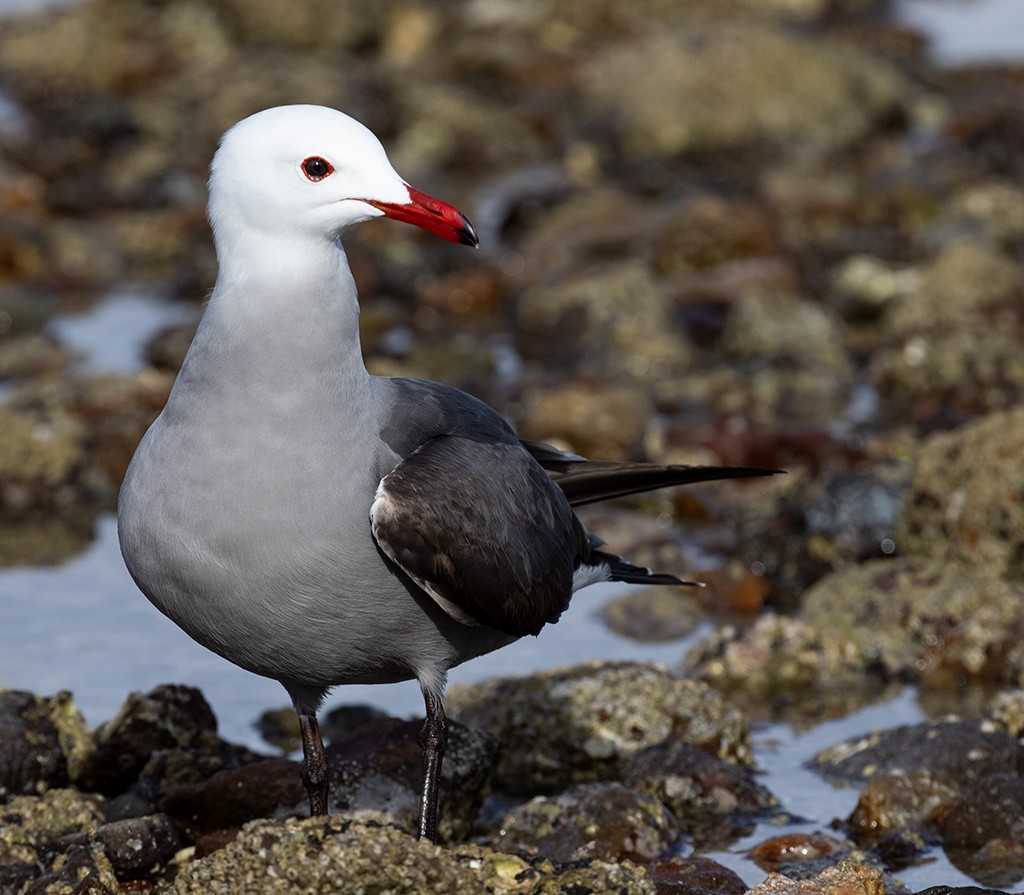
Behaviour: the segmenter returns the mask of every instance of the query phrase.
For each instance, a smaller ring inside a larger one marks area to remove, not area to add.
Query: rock
[[[623,761],[622,781],[639,792],[655,796],[671,811],[682,833],[699,841],[721,843],[737,838],[753,826],[753,818],[766,816],[778,807],[778,800],[764,787],[755,781],[749,768],[715,757],[692,743],[680,741],[669,741],[645,748]]]
[[[111,868],[119,881],[149,878],[169,862],[184,844],[181,836],[169,817],[163,814],[155,814],[144,817],[126,819],[103,825],[95,833]]]
[[[1024,879],[1024,820],[1024,783],[1017,773],[995,773],[980,780],[950,806],[942,829],[943,845],[950,860],[957,867],[979,881],[1005,890]]]
[[[749,733],[741,716],[708,686],[677,677],[656,665],[624,663],[585,663],[577,666],[534,674],[523,678],[504,678],[451,688],[448,701],[450,715],[463,723],[484,730],[502,743],[494,780],[496,786],[513,793],[550,792],[571,784],[619,778],[624,760],[648,746],[679,740],[691,742],[726,760],[751,764]]]
[[[86,429],[65,410],[36,405],[28,406],[11,401],[0,406],[0,430],[5,434],[0,443],[0,517],[14,518],[42,510],[54,510],[82,500],[90,492],[87,475]]]
[[[98,844],[87,845],[74,845],[54,858],[48,870],[17,891],[21,895],[57,895],[61,893],[72,893],[76,895],[120,895],[122,890],[102,847]]]
[[[914,724],[876,732],[829,747],[815,755],[811,767],[819,773],[831,778],[855,782],[867,781],[884,773],[909,773],[920,771],[942,778],[961,791],[977,786],[982,779],[992,774],[1005,773],[1020,775],[1024,768],[1024,745],[989,723],[970,721],[948,721]]]
[[[837,865],[824,870],[818,875],[809,879],[794,880],[777,873],[772,873],[762,882],[750,889],[748,895],[888,895],[893,891],[886,883],[885,877],[881,871],[873,867],[844,860]]]
[[[975,782],[950,808],[943,825],[943,845],[948,850],[978,850],[995,840],[1004,840],[1019,845],[1024,837],[1024,781],[1015,773],[993,773]],[[1018,879],[1024,877],[1024,864],[1020,864]],[[1018,853],[1024,859],[1024,850]]]
[[[50,860],[64,850],[57,842],[60,838],[79,834],[90,835],[103,823],[102,800],[94,796],[86,796],[69,789],[52,789],[41,796],[17,796],[0,808],[0,889],[21,891],[18,886],[39,876],[44,866],[50,866]]]
[[[594,460],[613,460],[634,454],[642,441],[652,410],[650,400],[643,390],[624,384],[617,384],[595,379],[573,379],[553,385],[532,385],[524,390],[517,427],[520,437],[542,441],[560,441],[575,452]]]
[[[748,887],[735,872],[711,859],[699,856],[682,857],[673,856],[665,860],[655,861],[644,865],[657,889],[658,895],[703,895],[707,893],[720,893],[720,895],[744,895]]]
[[[801,37],[784,29],[750,23],[730,22],[716,25],[657,30],[631,42],[624,41],[592,55],[582,78],[584,97],[595,117],[612,120],[619,128],[621,142],[632,157],[755,149],[761,157],[774,151],[820,154],[862,140],[879,121],[908,99],[908,88],[896,72],[876,57],[868,57],[857,47],[820,37]]]
[[[90,748],[88,733],[84,719],[72,701],[71,694],[64,691],[52,697],[39,697],[24,691],[0,689],[0,805],[20,795],[38,795],[52,788],[66,786],[71,779],[79,775]]]
[[[772,223],[756,205],[727,200],[715,194],[700,194],[693,197],[687,197],[668,212],[653,239],[650,266],[656,275],[671,275],[708,270],[730,263],[778,255],[781,248]]]
[[[636,792],[616,782],[577,785],[553,797],[540,796],[511,811],[502,819],[496,843],[503,849],[563,862],[599,860],[621,860],[644,861],[659,857],[678,840],[679,832],[672,814],[655,798]]]
[[[682,375],[691,365],[692,352],[684,331],[679,326],[667,295],[641,264],[625,261],[555,285],[538,285],[523,292],[517,304],[516,324],[520,349],[527,360],[544,360],[548,367],[579,374],[600,375],[627,384],[641,384],[657,391],[659,383]]]
[[[478,895],[482,892],[552,891],[615,892],[619,895],[654,895],[654,887],[647,875],[633,864],[593,861],[581,866],[558,868],[546,862],[535,863],[470,845],[441,847],[418,841],[395,827],[336,816],[303,820],[256,821],[247,825],[232,843],[202,859],[183,865],[172,882],[158,885],[157,895],[188,895],[216,891],[257,892],[271,880],[277,880],[290,891],[328,891],[342,895],[356,895],[367,892],[443,892],[447,895]]]
[[[608,628],[617,634],[642,642],[660,642],[680,639],[691,633],[703,618],[704,614],[699,604],[690,596],[667,588],[650,586],[639,590],[633,590],[606,603],[601,610],[601,616]]]
[[[852,379],[852,370],[841,333],[833,320],[818,306],[806,300],[790,296],[753,294],[742,297],[729,313],[720,342],[723,353],[746,374],[749,388],[759,404],[771,409],[771,420],[782,418],[804,422],[835,419],[848,402]]]
[[[327,750],[331,779],[328,809],[356,817],[378,817],[414,833],[418,825],[422,775],[422,755],[419,743],[420,721],[404,721],[385,717],[369,720],[344,741],[332,743]],[[452,719],[449,723],[449,739],[442,768],[438,819],[440,840],[449,842],[465,840],[469,834],[484,797],[493,770],[497,744],[484,732],[471,729]]]
[[[248,821],[264,817],[280,817],[293,813],[307,798],[301,779],[301,764],[285,759],[271,759],[248,764],[240,768],[222,770],[199,782],[174,784],[168,787],[160,803],[160,810],[166,813],[182,831],[194,841],[214,831],[239,828]]]
[[[991,721],[1018,739],[1024,738],[1024,689],[1017,688],[999,693],[992,697],[984,711],[985,718]]]
[[[588,189],[570,192],[564,180],[555,182],[565,197],[540,214],[535,212],[532,219],[527,219],[525,232],[516,247],[512,276],[513,280],[527,287],[548,287],[561,285],[563,290],[583,271],[593,273],[611,265],[636,275],[637,265],[626,260],[646,257],[652,242],[659,238],[668,239],[662,235],[672,207],[655,204],[609,185],[599,183]],[[534,312],[542,323],[545,319],[544,307],[538,307]],[[644,282],[644,298],[650,294],[650,282]],[[608,312],[622,314],[622,309],[608,307]],[[566,294],[580,296],[580,290]],[[601,301],[599,294],[592,301]]]
[[[896,770],[873,776],[861,792],[856,805],[846,822],[849,833],[860,845],[871,846],[888,838],[908,832],[928,834],[929,838],[934,837],[937,821],[942,811],[958,798],[961,788],[950,781],[945,774],[926,768],[918,768],[910,771]]]
[[[794,868],[798,865],[817,862],[824,858],[832,858],[849,852],[849,845],[828,834],[816,833],[794,833],[771,837],[761,842],[748,852],[749,857],[763,869],[783,873],[790,868]],[[791,870],[793,876],[799,875]]]
[[[876,681],[866,678],[863,661],[851,651],[848,644],[829,630],[816,627],[803,620],[769,613],[760,617],[749,627],[742,629],[725,624],[689,650],[683,661],[684,672],[730,692],[733,699],[743,696],[754,706],[764,708],[766,700],[776,710],[795,706],[800,714],[809,711],[827,714],[844,714],[884,695]]]
[[[198,747],[211,751],[217,748],[216,719],[199,690],[179,685],[161,685],[145,694],[132,693],[114,718],[100,726],[95,733],[95,748],[86,761],[81,774],[81,784],[88,789],[113,794],[121,792],[137,779],[154,752],[174,748]]]
[[[898,527],[897,543],[907,555],[954,556],[966,564],[991,569],[994,574],[1018,581],[1024,574],[1024,489],[1024,473],[1018,460],[1024,450],[1024,408],[993,413],[958,431],[933,435],[922,446]]]
[[[1024,597],[1024,591],[992,566],[966,565],[957,561],[905,557],[893,560],[876,560],[845,568],[823,578],[806,593],[800,619],[841,652],[847,662],[888,679],[916,679],[932,687],[949,687],[965,680],[1015,683],[1024,673],[1024,658],[1015,650],[1021,624],[1017,608]]]
[[[908,415],[923,424],[948,426],[987,411],[1014,407],[1024,394],[1024,363],[1016,349],[1024,324],[1020,308],[1021,268],[1002,253],[974,242],[953,243],[920,273],[919,286],[892,303],[882,323],[883,345],[870,362],[870,376],[890,416],[902,419]]]

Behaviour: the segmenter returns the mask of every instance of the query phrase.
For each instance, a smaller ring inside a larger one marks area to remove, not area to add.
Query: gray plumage
[[[216,287],[164,410],[139,445],[120,492],[119,531],[125,563],[145,596],[197,641],[243,668],[281,681],[300,715],[312,812],[326,812],[326,764],[314,714],[328,689],[339,684],[419,680],[426,700],[425,776],[420,835],[434,838],[437,782],[446,731],[441,699],[448,669],[556,621],[577,587],[607,579],[679,583],[672,575],[653,575],[601,550],[573,513],[571,505],[684,481],[763,474],[762,470],[591,464],[547,446],[521,442],[499,414],[473,397],[438,383],[369,376],[360,355],[356,290],[338,237],[348,226],[382,214],[422,226],[452,241],[476,243],[471,226],[459,212],[408,187],[394,172],[374,135],[339,112],[306,106],[268,110],[244,120],[225,136],[212,166],[210,208],[220,268]]]

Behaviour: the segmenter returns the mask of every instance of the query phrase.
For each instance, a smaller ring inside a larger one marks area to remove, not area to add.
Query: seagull
[[[358,121],[334,109],[300,104],[264,110],[244,119],[224,134],[211,165],[208,209],[218,261],[217,282],[165,406],[138,446],[119,493],[119,542],[126,566],[145,597],[196,641],[240,667],[282,683],[299,718],[304,758],[302,775],[313,816],[328,813],[328,767],[316,713],[334,685],[418,680],[427,712],[420,739],[424,767],[418,837],[436,842],[438,785],[448,729],[442,698],[449,669],[557,622],[576,590],[599,581],[676,585],[690,582],[638,567],[611,553],[579,521],[572,507],[675,484],[771,474],[774,470],[587,461],[542,443],[520,440],[501,414],[471,395],[439,382],[369,375],[359,341],[357,290],[340,239],[351,226],[383,216],[415,225],[454,243],[478,246],[473,226],[460,211],[411,187],[395,172],[378,138]]]

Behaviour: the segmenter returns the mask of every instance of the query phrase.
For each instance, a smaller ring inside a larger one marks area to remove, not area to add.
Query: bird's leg
[[[300,726],[304,758],[302,772],[302,780],[308,794],[311,816],[327,815],[327,807],[329,776],[327,762],[322,737],[315,714],[299,711],[298,715]]]
[[[448,724],[440,695],[424,687],[423,692],[426,710],[426,719],[420,732],[419,739],[423,760],[423,777],[421,807],[418,837],[435,843],[437,836],[438,795],[442,762],[448,739]]]

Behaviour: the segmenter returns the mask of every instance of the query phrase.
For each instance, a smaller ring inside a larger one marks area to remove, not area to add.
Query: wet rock
[[[654,238],[650,262],[652,270],[659,275],[673,275],[685,272],[703,271],[731,262],[779,254],[780,246],[772,224],[758,206],[728,200],[714,194],[703,194],[683,201],[668,213]]]
[[[712,683],[716,688],[728,690],[733,699],[741,695],[753,705],[782,711],[795,703],[798,713],[811,709],[827,715],[843,714],[881,696],[877,682],[865,679],[863,664],[842,639],[834,637],[830,631],[813,626],[802,620],[768,613],[744,629],[725,624],[689,650],[682,663],[686,673]]]
[[[680,639],[691,633],[703,618],[704,614],[699,604],[689,595],[661,587],[647,587],[613,599],[602,607],[601,615],[606,625],[617,634],[642,642],[659,642]]]
[[[40,794],[51,788],[64,786],[80,773],[90,747],[88,732],[84,719],[73,703],[70,692],[62,692],[52,697],[39,697],[25,691],[0,690],[0,805],[19,795]]]
[[[0,381],[12,379],[17,380],[32,377],[51,377],[66,370],[74,360],[74,354],[69,350],[48,336],[36,333],[14,336],[4,334],[4,312],[0,310],[0,360]]]
[[[548,367],[579,373],[598,374],[617,380],[648,385],[656,391],[659,383],[679,376],[690,367],[692,352],[685,335],[675,320],[667,295],[641,264],[626,262],[613,266],[605,266],[591,274],[552,286],[536,286],[523,292],[517,304],[516,324],[520,349],[526,359],[543,360]]]
[[[866,781],[884,773],[910,773],[920,770],[944,779],[961,790],[976,786],[984,777],[999,773],[1020,774],[1024,767],[1024,745],[989,723],[973,721],[947,721],[901,726],[843,742],[822,751],[812,761],[812,768],[825,776],[853,782]]]
[[[947,851],[960,850],[977,850],[987,846],[995,839],[1018,844],[1018,855],[1022,860],[1018,863],[1019,879],[1024,878],[1024,846],[1020,845],[1024,835],[1024,782],[1017,773],[994,773],[982,778],[973,784],[967,792],[950,806],[942,827],[942,841]]]
[[[775,148],[818,154],[860,140],[907,98],[907,88],[895,72],[875,57],[866,57],[858,48],[819,37],[803,38],[781,29],[749,24],[730,23],[714,26],[658,31],[633,42],[623,42],[595,55],[584,69],[584,97],[595,113],[618,123],[625,148],[634,157],[756,148],[761,155]]]
[[[743,718],[706,685],[678,678],[659,666],[627,663],[587,663],[577,666],[516,678],[504,678],[452,688],[449,698],[450,715],[463,723],[486,731],[502,744],[495,775],[495,785],[511,792],[550,792],[570,784],[619,778],[623,761],[650,745],[676,740],[691,742],[722,758],[744,764],[751,763],[749,735]]]
[[[174,748],[182,749],[192,747],[213,751],[217,749],[216,719],[201,693],[196,689],[178,685],[161,685],[146,693],[132,693],[114,718],[100,726],[95,733],[95,748],[86,761],[81,774],[81,784],[88,789],[113,794],[121,792],[137,779],[140,773],[155,752]]]
[[[901,770],[878,774],[870,779],[859,795],[857,804],[847,821],[848,832],[860,844],[870,846],[888,838],[908,832],[920,832],[933,839],[940,813],[959,797],[961,788],[953,783],[941,772],[937,773],[928,768],[918,768],[910,771]]]
[[[749,404],[772,421],[782,418],[804,422],[833,420],[847,404],[852,383],[852,370],[840,332],[833,320],[816,305],[803,299],[779,295],[749,295],[742,298],[730,312],[720,342],[723,353],[745,373]]]
[[[470,87],[451,81],[441,84],[429,79],[414,79],[403,92],[402,110],[405,126],[388,152],[397,169],[407,173],[412,180],[422,182],[424,174],[439,167],[461,169],[461,173],[480,174],[513,170],[544,160],[547,156],[546,147],[537,134],[517,111],[504,104],[497,104]],[[466,146],[474,146],[474,152],[466,153]],[[502,139],[493,139],[499,133]]]
[[[753,818],[766,815],[778,806],[778,801],[767,789],[756,782],[750,769],[713,756],[692,743],[673,741],[654,745],[632,755],[623,762],[622,779],[626,785],[657,798],[670,810],[678,823],[680,831],[703,842],[723,842],[736,838],[744,831],[753,826]]]
[[[659,895],[703,895],[703,893],[721,893],[721,895],[743,895],[747,890],[747,886],[735,872],[711,859],[705,857],[695,856],[687,857],[673,856],[668,859],[645,864],[645,868],[655,885]]]
[[[612,264],[629,271],[632,259],[645,257],[652,242],[663,232],[670,209],[642,199],[610,185],[598,183],[591,188],[572,193],[540,214],[536,213],[522,225],[526,230],[513,253],[502,264],[513,280],[528,286],[540,287],[569,283],[583,271],[599,269]],[[543,309],[538,307],[535,313],[540,322],[546,321]],[[645,298],[650,292],[649,282],[643,282]]]
[[[966,563],[988,568],[1015,581],[1024,576],[1024,500],[1024,473],[1018,460],[1024,450],[1024,408],[991,414],[956,432],[937,434],[926,440],[918,455],[917,465],[899,524],[898,543],[905,554],[952,555]]]
[[[1020,620],[1016,611],[1024,592],[995,569],[940,560],[904,558],[893,560],[876,560],[841,570],[824,577],[806,593],[800,618],[841,650],[847,660],[885,678],[914,678],[932,687],[947,687],[966,680],[1016,682],[1024,670],[1024,658],[1017,650]]]
[[[654,888],[645,873],[634,865],[594,861],[582,866],[559,869],[546,862],[536,863],[469,845],[440,847],[420,842],[395,827],[337,817],[254,822],[246,826],[236,840],[222,850],[181,867],[173,882],[158,886],[158,895],[184,895],[226,889],[238,891],[255,890],[269,879],[278,880],[291,891],[328,891],[349,895],[370,891],[443,892],[453,895],[477,895],[481,892],[543,891],[546,884],[553,891],[614,891],[623,895],[653,895]]]
[[[844,860],[837,865],[826,869],[813,878],[796,880],[777,873],[772,873],[763,881],[749,890],[749,895],[884,895],[899,890],[889,886],[882,872],[873,867]]]
[[[563,862],[599,859],[644,861],[658,857],[677,841],[679,832],[672,814],[655,798],[636,792],[616,782],[575,785],[557,796],[536,798],[508,813],[500,823],[500,832],[497,842],[501,848]]]
[[[982,412],[1015,406],[1024,392],[1024,363],[1016,350],[1024,325],[1020,309],[1021,268],[1001,253],[974,243],[953,243],[921,273],[920,286],[894,302],[884,321],[885,346],[871,359],[870,376],[889,413],[898,418],[909,416],[923,424],[948,426]]]
[[[1008,249],[1018,248],[1024,241],[1024,193],[1019,186],[1001,179],[993,179],[970,185],[952,195],[942,210],[940,219],[944,228],[977,240],[989,240]]]
[[[366,704],[351,704],[338,706],[328,711],[320,723],[321,731],[325,739],[333,745],[344,743],[354,738],[365,725],[388,717],[385,712],[373,706]]]
[[[48,870],[17,891],[21,895],[62,895],[67,892],[76,895],[118,895],[122,890],[102,847],[98,844],[88,845],[75,845],[54,858]]]
[[[793,833],[772,837],[760,843],[749,851],[749,855],[762,869],[785,873],[787,868],[796,865],[818,862],[823,858],[849,852],[849,845],[827,834],[816,833]]]
[[[264,742],[272,746],[286,756],[301,749],[301,731],[297,715],[291,705],[276,709],[269,709],[261,713],[255,724],[256,728]]]
[[[0,809],[0,888],[18,890],[16,886],[38,876],[42,867],[49,866],[50,859],[64,850],[54,843],[62,837],[78,834],[91,834],[103,823],[101,800],[94,796],[86,796],[69,789],[53,789],[40,796],[16,796]]]
[[[0,516],[13,518],[44,509],[52,511],[80,501],[90,491],[87,474],[86,429],[65,410],[34,405],[28,406],[11,402],[0,406],[0,430],[5,434],[0,443]]]
[[[201,782],[169,785],[159,807],[194,841],[216,830],[237,829],[250,820],[265,817],[278,817],[293,813],[306,797],[301,780],[301,764],[285,759],[273,759],[252,763],[239,768],[219,771]]]
[[[643,390],[626,384],[616,384],[597,379],[571,379],[554,385],[533,385],[524,390],[517,428],[521,437],[534,440],[559,441],[589,459],[619,459],[634,454],[642,441],[652,410],[650,399]]]
[[[180,834],[168,816],[161,814],[156,814],[145,817],[133,818],[105,824],[96,831],[96,836],[111,867],[118,880],[130,880],[150,877],[169,862],[184,844]]]
[[[332,743],[327,751],[331,777],[329,807],[350,816],[383,818],[411,832],[417,830],[422,776],[422,755],[418,738],[423,723],[384,717],[369,721],[340,743]],[[468,836],[484,797],[494,766],[497,743],[486,733],[468,728],[453,719],[449,725],[449,739],[442,768],[439,804],[438,833],[442,841],[461,841]]]
[[[986,718],[1018,739],[1024,738],[1024,689],[1014,689],[995,694],[985,708],[984,714]]]

